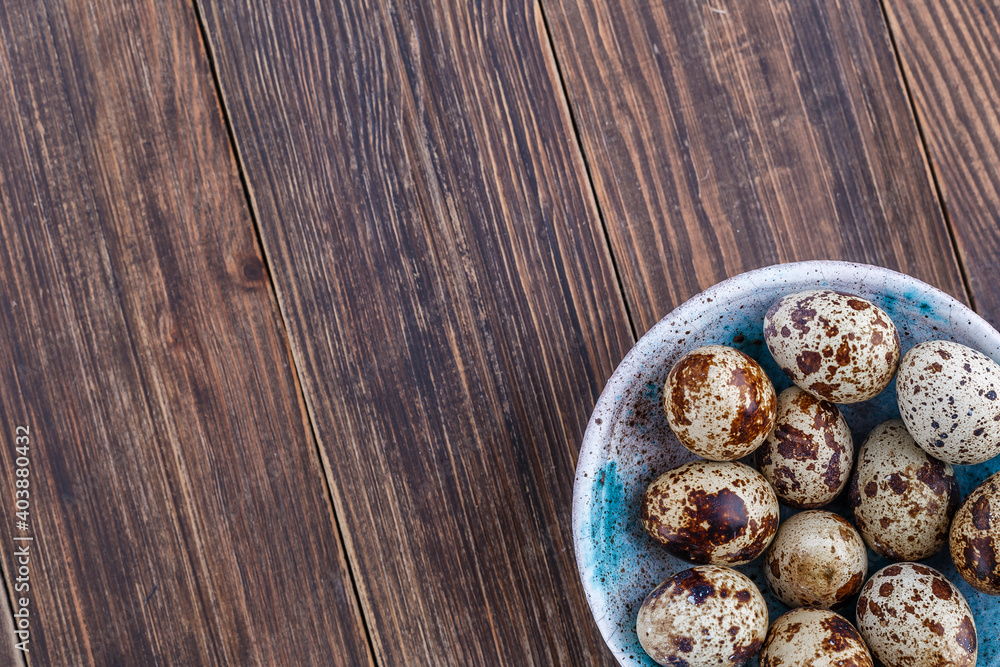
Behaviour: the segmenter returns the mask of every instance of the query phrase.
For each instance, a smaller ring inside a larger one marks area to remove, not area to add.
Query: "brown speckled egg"
[[[900,414],[915,441],[932,456],[951,464],[974,464],[984,462],[1000,453],[1000,365],[980,352],[951,341],[929,341],[915,346],[908,351],[900,365],[897,381],[897,392]]]
[[[900,343],[897,331],[890,317],[869,301],[856,296],[828,290],[811,290],[782,297],[769,308],[764,321],[765,341],[775,360],[796,385],[820,398],[837,403],[855,403],[873,398],[889,384],[896,370],[900,354]]]
[[[812,510],[795,514],[782,523],[766,556],[764,567],[767,583],[776,596],[790,607],[806,606],[827,609],[839,607],[860,590],[867,572],[867,557],[864,543],[854,528],[845,520],[836,514],[820,510]]]
[[[860,634],[848,620],[833,612],[825,610],[799,608],[787,612],[773,622],[768,632],[767,639],[761,652],[760,667],[799,667],[806,664],[812,667],[872,667],[873,663],[869,652]]]
[[[874,428],[859,451],[857,462],[849,486],[849,500],[854,522],[868,546],[884,557],[899,561],[921,560],[938,552],[946,544],[950,522],[960,502],[960,493],[956,477],[950,465],[933,458],[917,446],[900,420],[889,420]]]
[[[766,635],[768,622],[768,611],[762,595],[753,582],[743,574],[728,568],[709,565],[683,570],[662,583],[647,596],[638,613],[636,628],[640,643],[652,659],[662,665],[685,665],[689,667],[704,667],[722,665],[742,665],[758,651]]]
[[[924,665],[946,665],[956,667],[974,667],[977,656],[977,637],[974,619],[966,600],[954,585],[937,570],[914,563],[901,563],[887,566],[871,577],[862,589],[857,605],[857,627],[875,658],[888,667],[912,667]]]
[[[674,555],[694,562],[732,565],[746,563],[760,555],[771,542],[777,529],[779,518],[778,502],[770,485],[756,470],[737,462],[693,461],[664,473],[650,485],[643,496],[641,518],[644,529]]]
[[[757,362],[738,350],[720,345],[708,345],[688,352],[675,363],[668,375],[664,392],[664,406],[668,423],[680,442],[692,452],[708,460],[727,461],[738,459],[757,448],[774,426],[776,398],[772,384]]]
[[[817,398],[798,387],[792,387],[782,392],[778,398],[777,415],[774,429],[755,453],[757,467],[773,487],[780,501],[794,508],[804,509],[821,507],[832,501],[845,487],[850,475],[854,451],[850,429],[835,404]]]
[[[1000,472],[988,478],[969,495],[954,517],[950,532],[950,551],[953,561],[962,577],[975,588],[987,594],[1000,595]]]

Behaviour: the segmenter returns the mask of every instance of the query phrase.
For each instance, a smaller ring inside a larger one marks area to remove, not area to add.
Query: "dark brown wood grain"
[[[658,2],[543,0],[543,6],[630,309],[640,333],[688,297],[732,274],[777,262],[819,258],[863,261],[904,271],[964,299],[961,279],[878,3],[866,0],[740,3],[729,0]]]
[[[917,0],[903,3],[885,2],[885,8],[947,214],[966,272],[976,309],[995,326],[1000,325],[1000,294],[996,287],[1000,278],[1000,150],[1000,5],[996,2],[933,2]]]
[[[377,655],[382,664],[515,665],[613,664],[586,605],[573,556],[570,512],[574,467],[584,427],[603,384],[633,341],[537,7],[529,3],[352,1],[247,3],[207,0],[201,3],[212,49],[311,414],[323,453]]]
[[[318,457],[219,106],[193,7],[187,2],[121,3],[51,0],[0,4],[0,395],[0,538],[7,581],[11,585],[15,426],[30,427],[32,568],[30,665],[261,665],[368,664],[371,658]]]

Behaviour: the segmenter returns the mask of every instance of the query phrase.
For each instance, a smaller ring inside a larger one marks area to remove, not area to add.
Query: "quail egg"
[[[873,429],[859,451],[854,473],[849,484],[849,502],[855,523],[868,546],[884,557],[899,561],[921,560],[938,552],[947,541],[949,525],[960,501],[959,487],[952,466],[930,456],[918,447],[900,420],[889,420]]]
[[[836,514],[820,510],[812,510],[795,514],[782,523],[765,558],[764,570],[767,583],[776,596],[790,607],[806,606],[830,609],[839,607],[860,590],[867,572],[867,557],[864,543],[854,528],[845,520]]]
[[[778,396],[775,428],[755,453],[757,467],[772,486],[780,501],[789,506],[800,509],[816,508],[828,504],[845,488],[850,475],[854,451],[850,429],[836,405],[818,398],[793,385]]]
[[[709,563],[730,565],[746,563],[760,555],[771,542],[777,529],[779,518],[778,502],[769,484],[755,469],[737,462],[716,462],[699,460],[688,463],[662,474],[647,489],[642,499],[641,522],[646,532],[676,556],[701,564]]]
[[[647,596],[638,613],[636,628],[640,643],[651,658],[662,665],[685,665],[689,667],[704,667],[720,665],[742,665],[758,651],[767,633],[768,613],[764,598],[754,583],[744,575],[729,568],[709,565],[696,567],[679,572],[662,583]]]
[[[961,576],[972,586],[978,590],[991,595],[1000,595],[1000,473],[996,473],[983,482],[970,494],[954,516],[950,532],[950,552],[954,563]]]
[[[976,464],[991,459],[1000,452],[1000,366],[984,354],[955,342],[938,340],[925,342],[911,348],[901,362],[897,382],[897,392],[900,414],[914,440],[932,456],[951,464]]]
[[[857,629],[844,617],[828,610],[798,608],[785,613],[771,624],[760,658],[760,667],[798,667],[802,665],[813,667],[872,667],[873,663],[869,651]]]
[[[675,363],[668,375],[664,392],[664,407],[669,425],[681,443],[695,454],[709,460],[726,461],[738,459],[757,448],[773,427],[776,404],[775,391],[769,379],[756,361],[740,351],[720,345],[708,345],[688,352]]]
[[[857,605],[857,627],[875,658],[888,667],[909,667],[921,665],[947,665],[957,667],[974,667],[977,656],[977,634],[971,610],[959,590],[937,570],[915,563],[902,563],[887,566],[871,577],[862,589]]]
[[[829,290],[811,290],[782,297],[769,308],[764,321],[765,341],[775,360],[795,384],[820,398],[837,403],[855,403],[873,398],[889,384],[896,370],[900,354],[899,336],[891,318],[874,304],[860,297]]]

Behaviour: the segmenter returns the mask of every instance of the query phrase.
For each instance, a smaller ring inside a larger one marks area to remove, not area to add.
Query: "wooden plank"
[[[366,664],[371,658],[321,469],[220,110],[194,11],[189,2],[93,3],[82,0],[0,4],[0,329],[0,527],[5,564],[9,567],[13,526],[14,435],[17,424],[30,428],[32,665],[221,665]]]
[[[1000,295],[996,288],[1000,275],[997,257],[1000,252],[1000,42],[1000,5],[996,2],[959,3],[916,0],[900,3],[885,3],[885,8],[937,181],[977,310],[995,326],[1000,325]]]
[[[200,4],[297,363],[322,449],[377,655],[383,664],[613,664],[588,611],[571,550],[570,513],[574,466],[584,427],[602,386],[633,340],[536,6],[518,2],[370,1],[232,3],[209,0]]]
[[[862,261],[901,270],[963,298],[963,285],[928,171],[878,4],[867,0],[740,3],[729,0],[658,2],[543,0],[559,62],[629,305],[642,332],[682,301],[726,276],[775,262],[820,258]]]

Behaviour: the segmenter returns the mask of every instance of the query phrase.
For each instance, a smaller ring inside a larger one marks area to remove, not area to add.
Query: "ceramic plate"
[[[695,457],[680,445],[667,425],[661,401],[663,383],[673,363],[685,352],[706,344],[725,344],[742,350],[763,365],[779,393],[792,384],[775,363],[763,342],[762,323],[766,309],[780,296],[808,289],[827,288],[852,293],[873,301],[891,316],[900,334],[903,354],[916,343],[934,339],[953,340],[981,351],[1000,363],[1000,334],[974,312],[943,292],[908,276],[879,267],[841,262],[815,261],[772,266],[733,277],[690,299],[650,329],[621,362],[601,395],[585,433],[575,479],[573,509],[574,542],[579,571],[593,615],[604,638],[622,666],[656,665],[641,648],[635,630],[635,616],[646,594],[666,578],[691,565],[668,554],[643,533],[639,519],[640,497],[649,483],[661,473]],[[979,638],[979,666],[1000,664],[1000,599],[976,592],[957,574],[946,549],[924,562],[942,571],[964,594],[974,612]],[[894,383],[869,402],[840,407],[851,427],[857,450],[872,427],[885,420],[899,416]],[[976,466],[955,466],[963,496],[1000,467],[1000,457]],[[767,591],[759,559],[739,569],[752,578],[766,595],[771,621],[788,609]],[[889,562],[869,551],[869,576]],[[854,601],[840,611],[854,623]],[[782,520],[793,513],[782,507]]]

